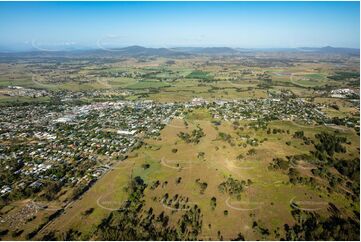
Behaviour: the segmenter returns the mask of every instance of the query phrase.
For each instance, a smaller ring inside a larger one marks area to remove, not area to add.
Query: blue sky
[[[359,2],[0,2],[0,46],[18,46],[31,44],[39,47],[52,48],[59,46],[83,46],[104,47],[138,45],[153,47],[196,46],[224,46],[250,48],[268,48],[311,47],[331,46],[359,48],[360,36]]]

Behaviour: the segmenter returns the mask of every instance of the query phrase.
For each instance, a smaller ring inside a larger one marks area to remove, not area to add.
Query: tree
[[[210,203],[212,210],[214,210],[217,204],[217,202],[215,201],[217,201],[216,197],[212,197]]]

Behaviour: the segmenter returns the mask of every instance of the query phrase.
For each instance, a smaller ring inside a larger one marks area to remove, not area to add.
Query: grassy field
[[[48,97],[35,97],[37,98],[29,97],[17,97],[17,98],[6,96],[0,95],[0,106],[5,106],[10,104],[27,103],[41,103],[49,101],[51,99]]]
[[[176,226],[178,217],[187,209],[174,209],[173,205],[166,204],[161,200],[166,192],[171,197],[176,195],[188,198],[188,205],[197,204],[201,209],[203,216],[203,227],[200,239],[217,239],[217,234],[219,230],[225,239],[233,239],[240,232],[248,239],[255,240],[262,239],[262,235],[251,227],[254,221],[271,231],[283,228],[284,223],[293,224],[290,204],[293,198],[299,201],[309,201],[322,204],[332,202],[346,213],[351,213],[348,206],[351,202],[343,195],[315,189],[305,185],[293,185],[288,182],[288,176],[279,171],[272,171],[267,168],[272,159],[291,155],[304,154],[313,149],[312,145],[305,146],[301,141],[291,137],[295,131],[304,130],[306,136],[314,139],[315,134],[323,130],[330,132],[336,131],[329,127],[320,126],[316,128],[312,126],[303,126],[293,122],[277,121],[269,123],[270,128],[289,130],[289,134],[268,135],[264,129],[256,131],[248,126],[248,122],[241,122],[240,128],[235,128],[230,122],[222,122],[221,126],[216,126],[211,123],[211,118],[206,109],[200,109],[186,115],[186,120],[174,119],[161,133],[160,140],[145,140],[146,144],[141,148],[131,154],[129,158],[121,162],[102,178],[80,199],[76,201],[67,209],[65,213],[46,228],[38,237],[51,230],[63,232],[71,228],[75,228],[80,231],[85,238],[94,231],[97,224],[112,211],[125,201],[127,185],[131,177],[139,176],[149,185],[145,191],[146,209],[153,208],[156,214],[163,211],[170,216],[170,224]],[[218,185],[227,179],[228,176],[240,180],[251,180],[252,184],[246,187],[239,201],[218,190]],[[198,127],[202,128],[205,134],[198,144],[186,143],[177,136],[181,132],[189,132]],[[346,129],[340,132],[352,140],[352,144],[347,149],[353,149],[359,147],[359,140],[352,129]],[[246,136],[263,142],[254,147],[243,145]],[[219,131],[231,135],[233,145],[219,138]],[[207,182],[207,187],[202,194],[196,181]],[[210,207],[210,199],[216,196],[217,204],[215,210]],[[85,218],[81,213],[90,208],[94,208],[94,212]],[[155,189],[149,187],[157,180],[162,184]],[[325,205],[318,211],[322,214],[329,214]],[[255,154],[249,156],[248,152],[251,148],[255,148]],[[275,233],[266,239],[277,239]],[[144,168],[144,164],[148,164],[150,168]],[[205,156],[198,157],[203,151]],[[241,153],[243,158],[236,159]],[[292,145],[285,145],[289,140]],[[228,214],[224,215],[226,209]],[[176,181],[181,178],[180,182]]]
[[[143,81],[138,81],[137,83],[127,86],[128,89],[142,89],[155,88],[155,89],[163,87],[167,87],[170,85],[167,83],[155,80],[145,80]]]

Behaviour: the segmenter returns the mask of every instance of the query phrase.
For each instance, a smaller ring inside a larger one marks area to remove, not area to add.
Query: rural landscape
[[[198,47],[146,47],[138,45],[112,48],[100,41],[96,48],[84,50],[47,50],[32,42],[32,51],[0,52],[0,240],[167,240],[217,241],[226,240],[332,240],[358,241],[360,236],[360,52],[358,48],[320,47],[274,48]]]

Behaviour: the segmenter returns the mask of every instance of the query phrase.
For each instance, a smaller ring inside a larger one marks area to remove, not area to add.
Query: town
[[[60,190],[69,187],[87,187],[111,168],[115,160],[124,160],[130,152],[140,147],[144,138],[157,138],[164,126],[168,124],[174,118],[183,118],[185,113],[197,108],[208,108],[214,119],[235,122],[242,120],[264,123],[274,120],[295,121],[307,124],[337,125],[321,111],[324,105],[316,105],[303,99],[277,98],[272,97],[263,99],[235,100],[217,100],[212,103],[198,97],[187,103],[156,103],[152,100],[134,101],[101,102],[85,105],[66,104],[61,106],[55,105],[33,105],[2,108],[0,112],[1,165],[4,169],[1,184],[1,198],[7,200],[17,199],[19,196],[25,198],[31,196],[35,193],[48,196],[58,190],[46,190],[55,186]],[[359,133],[359,120],[352,121],[346,120],[344,124],[354,128]]]
[[[1,198],[29,197],[34,193],[38,193],[53,183],[60,187],[87,185],[99,177],[110,168],[113,160],[124,159],[128,153],[141,145],[142,137],[157,137],[160,131],[179,111],[181,106],[174,104],[157,105],[151,101],[132,102],[128,101],[121,101],[117,102],[107,102],[78,106],[69,106],[65,105],[61,107],[44,105],[18,107],[14,113],[14,107],[1,109],[1,164],[4,168],[4,178],[1,182]],[[56,191],[46,191],[44,195],[49,196],[49,192],[53,193]],[[22,145],[25,141],[28,145]]]

